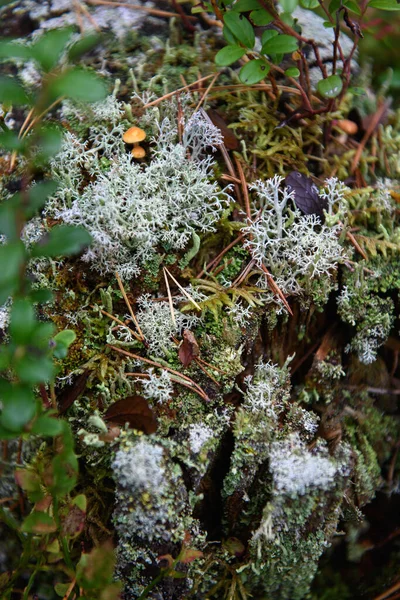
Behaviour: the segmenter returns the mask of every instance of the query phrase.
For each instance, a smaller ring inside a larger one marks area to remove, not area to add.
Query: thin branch
[[[134,313],[131,305],[126,294],[125,290],[118,272],[116,272],[115,275],[121,292],[132,319],[137,329],[139,334],[143,341],[145,340],[145,336],[144,336],[139,324]]]
[[[166,269],[164,266],[163,271],[164,277],[166,285],[169,306],[170,308],[171,318],[175,328],[177,328],[177,324],[174,310],[172,297],[169,284]]]

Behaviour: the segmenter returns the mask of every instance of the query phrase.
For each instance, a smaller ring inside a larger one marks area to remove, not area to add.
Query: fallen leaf
[[[199,347],[195,337],[193,333],[189,330],[185,329],[183,333],[183,341],[179,348],[178,356],[180,361],[184,367],[189,366],[192,361],[199,355]]]
[[[223,142],[225,146],[228,150],[236,150],[239,146],[239,142],[237,138],[232,131],[228,127],[225,121],[221,115],[215,110],[211,109],[206,111],[213,124],[220,130],[223,137]]]
[[[148,403],[142,396],[134,395],[117,401],[108,408],[104,416],[104,420],[123,426],[128,422],[129,428],[140,430],[147,434],[154,433],[157,429],[157,422],[155,416]]]
[[[295,203],[297,208],[306,215],[315,214],[323,219],[323,209],[328,207],[326,201],[319,197],[318,188],[313,182],[312,179],[297,171],[293,171],[286,177],[285,181],[287,189],[295,192]]]
[[[62,391],[57,396],[57,402],[60,414],[65,413],[68,409],[80,395],[85,391],[86,383],[90,373],[90,370],[86,370],[81,374],[70,384],[64,387]]]

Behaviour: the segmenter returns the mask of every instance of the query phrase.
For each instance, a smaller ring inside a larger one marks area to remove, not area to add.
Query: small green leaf
[[[36,130],[36,134],[34,142],[37,151],[35,157],[35,164],[42,164],[47,162],[48,160],[56,155],[60,149],[63,136],[62,131],[57,127],[53,125],[46,125]]]
[[[397,0],[372,0],[368,5],[369,7],[376,8],[381,10],[394,11],[400,11],[400,3],[397,2]]]
[[[55,368],[52,360],[44,356],[37,356],[36,354],[26,353],[25,355],[15,360],[15,366],[14,364],[15,371],[21,381],[27,384],[33,385],[41,383],[45,383],[53,379],[55,372]]]
[[[49,87],[50,93],[56,98],[64,96],[76,101],[89,102],[96,102],[105,99],[107,95],[107,88],[102,79],[93,72],[78,68],[71,68],[63,72],[52,81]]]
[[[240,81],[246,84],[251,85],[259,82],[265,78],[269,74],[270,67],[264,60],[260,59],[250,61],[244,65],[240,71],[239,76]]]
[[[70,583],[57,583],[54,587],[54,589],[57,595],[61,597],[65,597],[70,588]]]
[[[36,403],[30,388],[19,384],[14,384],[7,390],[3,390],[0,396],[2,403],[2,413],[0,417],[0,422],[3,427],[8,430],[17,433],[21,432],[26,424],[34,417],[36,410]]]
[[[0,78],[0,103],[7,105],[25,105],[29,104],[29,98],[24,89],[19,83],[12,78],[7,76],[1,75]]]
[[[265,30],[262,35],[261,40],[262,45],[266,44],[269,40],[279,35],[277,31],[273,29],[269,29],[271,30]]]
[[[259,10],[261,7],[260,3],[256,0],[238,0],[234,5],[233,3],[232,10],[233,10],[237,12],[249,12],[253,10]]]
[[[19,137],[17,132],[10,130],[6,131],[0,131],[0,146],[9,151],[15,151],[23,153],[25,146],[25,141]]]
[[[252,10],[259,10],[261,7],[260,3],[256,0],[239,0],[233,4],[232,9],[233,10],[237,12],[249,12]]]
[[[60,332],[55,336],[54,341],[56,342],[56,346],[54,350],[54,356],[57,358],[65,358],[67,355],[69,346],[74,342],[76,338],[76,333],[72,330],[65,330]]]
[[[87,246],[91,243],[91,235],[82,227],[76,226],[60,225],[52,228],[49,233],[44,236],[37,244],[32,247],[31,253],[33,257],[44,256],[46,257],[67,256],[79,253]]]
[[[280,14],[280,18],[283,22],[291,27],[293,27],[294,23],[294,19],[291,13],[285,12],[284,12]]]
[[[87,508],[87,499],[85,495],[84,494],[80,494],[74,498],[72,502],[72,504],[76,505],[82,512],[86,512]]]
[[[254,48],[255,40],[255,36],[253,27],[247,19],[243,16],[235,12],[231,11],[224,14],[224,23],[238,40],[246,47],[250,49]]]
[[[293,67],[286,69],[285,74],[286,76],[296,78],[300,76],[300,72],[298,68],[294,67]]]
[[[19,284],[19,273],[26,256],[25,248],[21,241],[17,241],[0,246],[0,263],[1,267],[0,272],[0,305],[4,304],[8,297],[14,293]]]
[[[329,21],[325,21],[324,20],[323,25],[326,29],[334,28],[335,26],[334,24]]]
[[[71,47],[68,51],[68,57],[69,61],[73,63],[77,61],[80,57],[91,50],[98,45],[101,40],[101,36],[96,33],[91,33],[86,35],[85,35],[71,46]]]
[[[323,97],[331,99],[337,97],[341,92],[343,87],[343,83],[341,78],[337,75],[332,75],[327,78],[320,80],[317,87],[319,92]]]
[[[32,56],[31,48],[25,43],[19,43],[15,41],[7,39],[2,39],[4,40],[0,40],[0,59],[5,59],[16,58],[24,60],[31,60]]]
[[[57,526],[54,519],[46,513],[33,510],[24,521],[21,526],[21,531],[27,533],[43,534],[47,534],[53,532],[57,530]]]
[[[267,11],[263,9],[259,9],[261,10],[255,10],[250,13],[250,18],[254,25],[259,26],[265,26],[271,23],[274,19],[274,17]]]
[[[30,299],[32,303],[40,303],[40,304],[49,302],[54,299],[54,295],[53,293],[50,289],[44,288],[40,289],[31,291],[30,295]]]
[[[217,66],[228,66],[240,59],[246,52],[245,48],[235,45],[228,45],[219,51],[215,57],[215,62]]]
[[[274,54],[284,54],[291,53],[298,49],[298,45],[297,40],[293,37],[289,35],[283,34],[282,34],[270,39],[262,46],[262,52],[269,55]]]
[[[28,193],[29,200],[28,205],[25,211],[25,215],[29,218],[33,216],[36,212],[44,206],[48,197],[53,195],[57,189],[58,185],[56,181],[51,180],[47,180],[33,185],[29,188]]]
[[[320,6],[319,1],[317,0],[300,0],[300,3],[303,8],[310,9],[314,9]]]
[[[223,36],[229,45],[237,45],[238,43],[237,39],[236,38],[232,33],[227,26],[224,25],[223,28]]]
[[[346,7],[349,10],[355,13],[360,16],[362,15],[360,8],[357,3],[351,0],[349,0],[344,3]]]
[[[366,95],[367,92],[366,89],[359,87],[352,87],[348,88],[348,90],[349,92],[356,96],[362,96]]]
[[[11,310],[11,316],[9,330],[14,343],[21,345],[28,344],[31,340],[33,332],[36,326],[36,320],[33,306],[26,298],[19,298],[14,300]]]
[[[73,452],[63,452],[55,457],[52,462],[52,481],[49,488],[53,495],[62,496],[66,495],[72,491],[76,484],[78,471],[78,462],[76,456]]]
[[[341,0],[331,0],[331,1],[329,5],[329,13],[332,15],[340,8],[341,4]]]
[[[59,60],[73,32],[73,30],[70,26],[69,28],[59,29],[52,29],[41,34],[39,38],[32,44],[31,49],[32,56],[44,71],[48,72],[54,68]]]
[[[290,13],[292,13],[298,5],[298,0],[281,0],[280,4],[285,12]]]
[[[37,419],[36,419],[31,428],[30,431],[33,434],[54,437],[62,434],[63,428],[61,422],[57,419],[53,417],[46,415],[42,415]]]

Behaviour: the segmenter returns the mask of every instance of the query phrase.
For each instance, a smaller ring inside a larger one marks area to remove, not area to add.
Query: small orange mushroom
[[[344,132],[349,135],[355,135],[358,131],[358,127],[356,123],[355,122],[348,119],[340,119],[335,122],[336,126],[339,128]]]
[[[146,137],[146,135],[145,131],[140,128],[136,126],[134,126],[130,128],[123,134],[123,141],[128,144],[132,144],[136,145],[140,142],[144,140]]]
[[[145,157],[146,153],[145,149],[140,146],[136,146],[131,150],[131,154],[133,158],[137,159],[141,159]]]

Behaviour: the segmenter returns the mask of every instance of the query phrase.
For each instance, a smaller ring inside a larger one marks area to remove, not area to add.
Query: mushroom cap
[[[146,154],[146,153],[145,149],[140,146],[135,146],[131,151],[131,155],[136,159],[144,158]]]
[[[123,134],[123,141],[126,143],[131,144],[143,141],[146,137],[146,135],[145,131],[140,128],[136,126],[134,126],[130,128]]]

